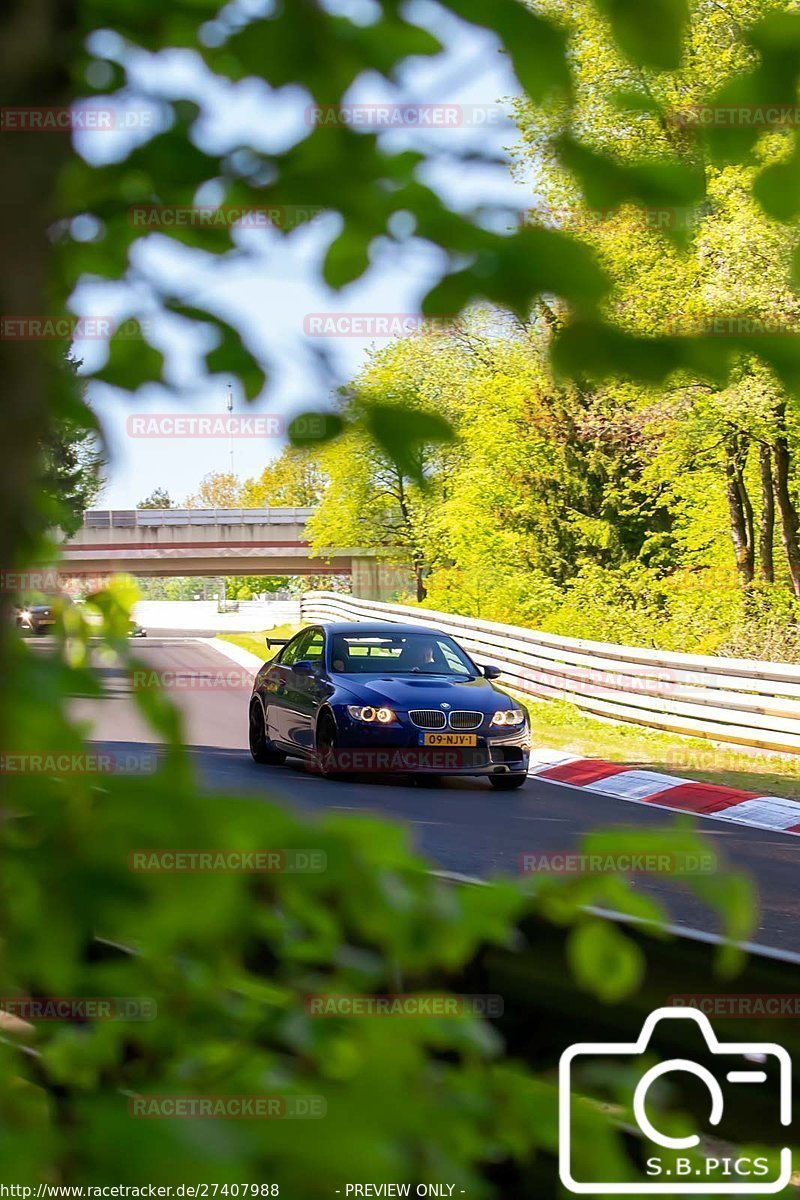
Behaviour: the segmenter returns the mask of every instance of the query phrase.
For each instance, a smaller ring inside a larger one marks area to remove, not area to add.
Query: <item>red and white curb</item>
[[[586,791],[641,803],[650,803],[657,807],[793,834],[800,834],[800,803],[783,797],[776,797],[645,770],[630,768],[623,764],[583,758],[552,750],[531,751],[529,774],[551,782],[580,788]]]

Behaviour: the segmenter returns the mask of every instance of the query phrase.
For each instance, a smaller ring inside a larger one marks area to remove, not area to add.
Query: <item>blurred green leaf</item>
[[[566,135],[557,142],[559,156],[565,167],[577,177],[588,206],[593,209],[614,210],[627,203],[634,204],[644,212],[648,229],[661,233],[682,244],[688,240],[691,224],[691,214],[705,197],[703,173],[699,167],[677,161],[653,160],[629,165],[613,159],[610,155],[594,152]]]
[[[396,465],[399,472],[421,486],[426,484],[418,451],[422,446],[454,440],[454,432],[449,422],[439,413],[408,408],[402,404],[370,402],[364,406],[363,419],[365,427],[376,443]]]
[[[533,101],[540,102],[553,93],[568,93],[571,85],[566,49],[567,43],[565,33],[558,25],[536,13],[518,0],[493,0],[491,5],[482,4],[480,0],[448,0],[448,6],[468,21],[490,27],[498,34],[510,58],[520,83]]]
[[[219,336],[219,344],[206,354],[206,365],[210,374],[224,374],[228,377],[236,377],[241,381],[247,400],[253,400],[258,396],[266,383],[266,375],[254,356],[247,348],[238,332],[220,317],[199,308],[168,299],[164,301],[167,309],[191,320],[211,325]]]
[[[610,20],[615,39],[622,50],[636,64],[658,70],[673,70],[680,66],[684,34],[689,16],[687,0],[640,0],[595,0],[598,9]]]
[[[337,413],[308,411],[300,414],[293,418],[288,427],[287,432],[291,444],[295,446],[310,446],[327,442],[337,437],[343,432],[345,425],[344,421]]]
[[[344,231],[333,241],[325,257],[323,267],[323,275],[326,283],[332,288],[339,289],[358,278],[365,272],[369,264],[369,242],[359,230],[347,226]]]
[[[110,385],[133,392],[145,384],[159,382],[162,376],[163,364],[163,355],[147,342],[142,334],[138,321],[129,320],[110,338],[108,362],[94,374],[93,378]]]
[[[231,326],[215,317],[215,323],[222,333],[221,343],[206,355],[207,370],[212,374],[223,374],[227,376],[234,376],[240,380],[248,400],[254,400],[261,392],[266,382],[265,372],[247,348],[238,332]]]
[[[610,923],[589,919],[578,924],[569,935],[567,951],[572,970],[579,985],[607,1003],[616,1002],[636,990],[642,980],[644,969],[644,958],[638,946],[628,939],[622,931]]]
[[[529,228],[509,237],[478,239],[477,252],[470,266],[447,276],[428,293],[423,303],[425,314],[453,317],[474,300],[487,300],[510,309],[522,320],[527,319],[536,297],[551,292],[573,303],[577,309],[592,310],[609,290],[609,282],[591,249],[565,234],[541,228]]]

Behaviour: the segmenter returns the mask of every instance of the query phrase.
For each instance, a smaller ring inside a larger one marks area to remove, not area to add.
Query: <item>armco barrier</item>
[[[341,620],[403,622],[441,630],[455,637],[479,662],[493,662],[503,670],[502,682],[524,694],[549,699],[570,701],[585,711],[601,717],[648,726],[662,730],[775,751],[800,752],[800,666],[762,661],[684,654],[577,639],[420,608],[378,602],[327,592],[310,592],[301,599],[301,614],[304,622]]]

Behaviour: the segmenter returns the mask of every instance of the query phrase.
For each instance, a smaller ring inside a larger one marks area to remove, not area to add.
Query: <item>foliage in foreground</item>
[[[568,928],[564,951],[578,987],[607,1004],[636,992],[644,970],[641,950],[623,932],[591,915],[590,903],[659,922],[659,906],[616,876],[540,877],[531,886],[508,880],[483,887],[455,887],[430,874],[395,827],[374,819],[301,820],[260,799],[198,793],[177,713],[159,691],[133,690],[136,702],[153,727],[153,744],[88,746],[115,755],[122,770],[81,772],[87,742],[63,714],[72,696],[101,696],[103,683],[90,664],[90,630],[79,608],[63,615],[70,632],[50,658],[21,640],[13,648],[20,694],[9,732],[16,754],[72,755],[73,767],[7,775],[2,825],[2,995],[136,997],[157,1006],[155,1020],[34,1023],[34,1030],[5,1030],[0,1041],[1,1110],[0,1149],[6,1180],[119,1182],[120,1155],[156,1182],[277,1182],[292,1195],[317,1195],[321,1177],[333,1187],[356,1178],[445,1178],[477,1195],[489,1194],[485,1165],[529,1164],[533,1154],[555,1155],[555,1082],[509,1060],[491,1022],[472,1016],[380,1020],[312,1017],[308,996],[445,992],[482,946],[526,950],[514,928],[522,913],[535,912]],[[326,1116],[315,1121],[137,1119],[129,1107],[137,1098],[233,1096],[325,1099]],[[156,872],[139,869],[136,852],[174,849],[321,854],[322,869],[308,872]],[[718,907],[731,936],[746,937],[754,914],[746,880],[722,874],[690,879],[700,899]],[[610,850],[703,853],[703,844],[690,829],[612,837]],[[105,614],[109,649],[131,668],[124,602],[111,592],[88,602]],[[595,1132],[598,1152],[614,1162],[619,1154],[614,1126],[602,1120]],[[43,708],[38,699],[45,679],[56,703]],[[739,960],[727,954],[719,965],[729,971]]]
[[[394,988],[464,963],[480,940],[505,942],[525,901],[508,885],[457,893],[424,875],[389,831],[357,823],[315,831],[254,802],[199,798],[180,747],[180,722],[160,696],[136,695],[168,751],[162,772],[146,779],[47,773],[3,777],[3,994],[78,991],[152,996],[163,1018],[145,1025],[46,1026],[21,1054],[9,1032],[2,1042],[4,1166],[23,1177],[118,1181],[121,1144],[138,1170],[182,1181],[199,1167],[207,1180],[235,1169],[256,1180],[268,1170],[312,1196],[335,1175],[369,1167],[414,1178],[427,1168],[476,1186],[480,1162],[553,1147],[553,1094],[544,1083],[508,1066],[484,1025],[309,1025],[298,1001],[309,987]],[[183,48],[225,88],[253,76],[276,90],[298,83],[319,104],[337,103],[363,71],[376,71],[391,87],[410,56],[438,54],[439,40],[387,0],[367,25],[326,4],[277,4],[267,13],[200,0],[177,6],[146,0],[126,7],[90,0],[69,7],[52,2],[37,6],[33,33],[15,4],[0,17],[7,57],[3,85],[41,106],[63,104],[85,87],[96,97],[155,102],[163,120],[126,155],[93,166],[73,155],[55,184],[68,149],[56,136],[2,138],[9,215],[2,228],[4,313],[49,312],[43,281],[53,235],[61,240],[54,290],[62,303],[82,275],[120,282],[125,303],[161,327],[199,325],[208,375],[237,376],[248,399],[264,388],[265,367],[219,313],[198,309],[179,272],[145,273],[130,205],[190,205],[211,180],[226,203],[246,207],[317,205],[343,217],[325,253],[324,278],[336,290],[362,276],[382,239],[412,251],[414,238],[442,247],[445,275],[425,299],[426,312],[453,313],[482,298],[526,320],[538,297],[555,297],[567,315],[550,350],[560,372],[580,379],[629,372],[640,382],[659,384],[676,370],[724,386],[740,354],[759,357],[789,390],[798,386],[798,337],[716,339],[613,326],[612,277],[596,251],[563,231],[536,225],[507,236],[490,232],[480,213],[454,212],[425,182],[426,151],[390,150],[378,136],[318,127],[281,149],[255,149],[249,135],[218,147],[204,138],[201,108],[215,96],[150,95],[130,69],[136,56]],[[54,383],[45,347],[2,342],[6,435],[0,485],[0,562],[5,570],[30,561],[42,533],[32,496],[40,439],[67,417],[89,423],[91,415]],[[23,648],[3,625],[3,745],[16,753],[82,749],[81,735],[62,716],[75,691],[96,695],[101,679],[87,669],[80,628],[52,660]],[[130,1093],[200,1089],[322,1091],[332,1114],[310,1137],[304,1125],[132,1122],[119,1102]],[[610,879],[582,881],[538,898],[545,916],[578,922],[571,960],[581,982],[611,1002],[637,986],[641,965],[623,936],[579,907],[591,900],[653,916],[645,897]],[[313,837],[323,841],[332,869],[320,878],[133,876],[126,859],[137,844],[256,846]],[[511,1],[448,0],[449,10],[496,32],[534,104],[557,92],[571,115],[575,91],[566,35],[557,22]],[[657,164],[603,160],[576,127],[556,151],[614,207],[683,204],[695,211],[705,203],[703,179],[674,154]],[[678,69],[688,9],[682,4],[620,5],[596,3],[635,70]],[[776,79],[793,96],[800,64],[798,13],[774,15],[749,33],[735,85],[738,100],[773,104]],[[376,443],[419,486],[418,446],[446,444],[446,421],[372,396],[361,415]],[[127,332],[112,339],[108,361],[95,375],[108,386],[131,390],[162,379],[166,347]],[[774,218],[795,218],[798,194],[792,131],[786,131],[786,158],[755,164],[747,187]],[[238,231],[186,226],[159,233],[196,263],[239,254]],[[690,129],[686,136],[719,160],[750,160],[757,135]],[[749,928],[745,889],[715,877],[701,891],[726,909],[732,934]],[[127,653],[125,615],[112,596],[103,600],[117,653]],[[615,1135],[605,1112],[586,1143],[598,1154]]]

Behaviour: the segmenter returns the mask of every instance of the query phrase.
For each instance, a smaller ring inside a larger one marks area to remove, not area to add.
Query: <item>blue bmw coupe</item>
[[[255,680],[249,708],[249,741],[252,758],[258,763],[281,764],[287,756],[299,757],[328,777],[350,773],[406,774],[431,777],[454,775],[486,776],[498,790],[511,790],[524,784],[528,767],[530,734],[526,711],[492,681],[501,673],[496,666],[478,666],[450,636],[414,625],[335,623],[305,628],[287,643],[277,656],[261,668]]]

